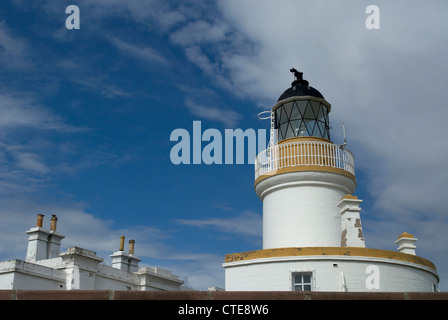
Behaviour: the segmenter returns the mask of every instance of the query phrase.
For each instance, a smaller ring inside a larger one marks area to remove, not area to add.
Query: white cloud
[[[177,9],[178,6],[183,6],[183,3],[174,5],[168,1],[154,0],[135,0],[131,1],[113,0],[81,0],[79,5],[87,22],[95,22],[103,18],[112,17],[118,15],[122,18],[130,18],[134,21],[148,27],[163,30],[167,30],[186,20],[186,18],[182,10]],[[47,0],[47,4],[44,6],[47,11],[54,13],[60,11],[60,2],[56,0]]]
[[[0,130],[8,130],[22,128],[32,128],[42,130],[55,130],[70,131],[77,130],[75,127],[68,125],[58,116],[46,108],[41,106],[31,98],[22,93],[22,97],[18,97],[14,95],[7,94],[0,92]]]
[[[18,166],[24,169],[33,171],[39,173],[48,173],[49,169],[42,160],[40,156],[36,154],[28,152],[25,152],[17,154],[17,158]]]
[[[176,44],[183,46],[189,46],[193,45],[197,43],[201,43],[201,44],[210,42],[212,43],[221,41],[226,40],[227,26],[223,25],[214,25],[202,20],[190,22],[179,30],[174,32],[170,36],[171,41]]]
[[[7,26],[5,21],[0,21],[0,63],[4,69],[15,68],[22,69],[29,68],[31,65],[29,61],[29,47],[24,39],[12,34]]]
[[[439,4],[428,6],[413,2],[380,5],[383,29],[387,30],[370,31],[365,28],[365,6],[353,2],[345,4],[318,1],[311,3],[285,1],[280,4],[269,1],[219,1],[224,19],[258,48],[258,52],[234,50],[230,55],[213,55],[213,61],[203,54],[198,42],[188,57],[208,75],[222,84],[220,70],[227,70],[225,87],[235,89],[246,94],[247,99],[276,99],[289,85],[291,78],[287,72],[291,66],[305,71],[305,77],[333,104],[332,123],[334,127],[344,120],[349,131],[349,143],[387,170],[383,171],[357,163],[364,170],[374,169],[371,183],[380,204],[388,196],[396,207],[409,206],[423,210],[420,200],[415,195],[424,192],[435,204],[444,192],[443,186],[447,181],[442,169],[448,158],[446,139],[443,129],[448,120],[448,113],[444,107],[447,96],[444,85],[448,72],[446,51],[440,45],[447,37],[440,25],[436,25],[436,21],[444,21],[441,9],[447,6]],[[418,16],[423,17],[423,21],[414,20]]]
[[[185,49],[185,53],[188,60],[197,66],[203,71],[205,75],[209,77],[218,83],[222,86],[229,86],[229,83],[227,79],[223,77],[218,63],[211,61],[207,55],[203,53],[199,46],[193,46]]]
[[[194,253],[188,253],[184,254],[178,254],[172,257],[174,259],[172,263],[168,262],[162,267],[181,277],[180,278],[185,281],[185,285],[197,290],[206,290],[210,287],[215,286],[223,288],[225,287],[224,271],[222,264],[224,261],[224,256],[205,253],[200,254]],[[178,263],[173,263],[175,261]]]
[[[239,113],[227,108],[213,107],[195,103],[189,99],[185,100],[185,104],[189,111],[194,115],[200,117],[204,119],[215,121],[222,123],[228,128],[235,128],[242,117]]]
[[[174,7],[167,1],[153,0],[148,1],[146,0],[139,0],[135,1],[125,2],[127,9],[136,21],[141,22],[147,24],[152,24],[155,22],[156,26],[157,26],[163,30],[167,30],[171,28],[181,22],[185,21],[185,17],[182,11],[178,10]]]
[[[245,211],[239,216],[227,218],[213,218],[192,220],[184,219],[179,219],[175,221],[181,224],[198,227],[212,227],[216,228],[222,232],[232,233],[241,235],[250,236],[254,236],[258,237],[261,235],[262,225],[262,220],[260,215],[250,211]]]
[[[168,60],[164,56],[160,54],[154,49],[150,47],[139,47],[130,44],[122,40],[115,38],[110,38],[111,42],[120,50],[126,54],[150,64],[160,64],[165,65],[169,64]]]
[[[133,93],[124,90],[112,84],[108,83],[108,76],[94,76],[86,77],[80,74],[75,76],[72,76],[71,81],[79,84],[87,88],[92,91],[100,93],[103,97],[114,99],[112,98],[127,97],[131,97]]]
[[[49,139],[47,134],[55,133],[64,134],[80,133],[83,129],[66,123],[64,119],[36,101],[30,94],[16,92],[5,94],[0,91],[0,134],[2,138],[0,144],[0,152],[1,156],[0,163],[0,176],[2,181],[0,188],[4,193],[11,194],[13,190],[18,193],[34,191],[38,190],[39,186],[54,169],[55,158],[60,157],[60,152],[55,157],[54,151],[57,145]]]

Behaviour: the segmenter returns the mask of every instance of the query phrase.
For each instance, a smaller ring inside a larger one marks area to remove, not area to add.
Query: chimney
[[[134,253],[135,240],[129,240],[129,254],[131,255],[135,254]]]
[[[138,257],[134,256],[134,254],[135,240],[129,240],[129,267],[128,271],[131,272],[137,272],[138,270],[138,265],[141,260]]]
[[[28,245],[27,252],[25,260],[30,262],[35,261],[42,260],[47,258],[47,247],[48,241],[49,231],[42,228],[44,215],[42,214],[38,214],[37,217],[36,227],[32,228],[26,232],[28,235]]]
[[[57,221],[57,217],[56,215],[52,215],[52,217],[50,223],[50,231],[56,231]]]
[[[412,255],[416,255],[416,251],[415,250],[416,248],[415,243],[417,240],[413,235],[405,232],[398,236],[398,240],[394,241],[398,246],[397,250],[402,253],[410,254]]]
[[[112,259],[112,267],[121,270],[127,271],[129,268],[129,264],[127,255],[124,250],[124,243],[125,237],[121,235],[120,239],[120,243],[119,250],[115,252],[110,256]]]
[[[119,251],[124,251],[124,246],[125,238],[126,237],[122,236],[120,238],[120,244]]]
[[[43,224],[43,220],[44,216],[43,214],[38,214],[37,217],[36,227],[42,228]]]
[[[28,235],[28,245],[27,252],[25,260],[29,262],[37,261],[46,259],[51,258],[58,257],[60,248],[61,240],[65,237],[55,231],[56,226],[55,221],[58,219],[53,214],[52,220],[52,224],[50,229],[53,229],[53,223],[54,225],[54,230],[48,230],[43,228],[43,222],[44,214],[38,214],[37,217],[36,227],[32,228],[26,232]]]
[[[345,195],[337,205],[340,209],[341,219],[341,247],[365,247],[364,237],[363,234],[360,216],[360,210],[361,212],[360,204],[363,200],[359,200],[356,196],[350,195]]]
[[[112,267],[121,270],[129,272],[134,272],[138,271],[138,265],[139,261],[141,261],[138,257],[134,256],[134,252],[135,240],[129,240],[129,253],[124,252],[124,241],[125,237],[121,235],[120,240],[120,244],[119,251],[114,252],[110,257],[112,258]]]
[[[50,234],[48,238],[48,242],[47,255],[48,258],[54,258],[59,257],[60,251],[61,240],[65,237],[56,231],[57,224],[57,220],[58,220],[56,215],[52,215],[52,217],[50,223]]]

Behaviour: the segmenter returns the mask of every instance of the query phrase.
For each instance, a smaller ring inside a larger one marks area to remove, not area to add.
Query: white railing
[[[255,160],[255,179],[262,175],[278,169],[299,166],[321,166],[342,169],[354,175],[355,174],[353,154],[348,150],[338,145],[326,142],[306,141],[301,142],[293,142],[281,144],[277,144],[259,153]]]

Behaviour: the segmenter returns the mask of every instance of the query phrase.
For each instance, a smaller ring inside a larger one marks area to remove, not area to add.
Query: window
[[[312,291],[312,272],[301,272],[297,273],[292,273],[292,290],[295,291]]]
[[[275,128],[279,129],[278,134],[278,141],[293,137],[310,136],[321,137],[330,140],[329,133],[328,107],[324,103],[310,100],[294,100],[281,105],[275,109]]]

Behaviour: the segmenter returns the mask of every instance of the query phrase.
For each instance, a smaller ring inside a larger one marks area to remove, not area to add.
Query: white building
[[[140,259],[134,255],[134,240],[129,240],[129,252],[124,252],[124,237],[121,237],[119,250],[111,255],[112,261],[112,267],[102,264],[103,258],[97,256],[95,252],[77,247],[71,247],[65,252],[60,252],[61,240],[65,237],[56,231],[57,217],[53,215],[51,219],[50,230],[43,228],[43,215],[38,214],[36,226],[28,231],[28,246],[25,261],[16,259],[0,262],[0,289],[7,290],[71,290],[75,289],[88,290],[134,290],[147,291],[184,290],[183,281],[169,271],[159,268],[138,268]]]
[[[258,155],[255,162],[255,190],[263,204],[263,249],[226,255],[224,266],[226,291],[388,291],[420,291],[427,292],[436,291],[439,280],[434,263],[415,255],[415,237],[404,232],[397,240],[398,252],[366,248],[363,235],[360,214],[360,205],[362,201],[353,195],[357,184],[354,167],[354,157],[345,145],[336,145],[330,140],[329,127],[329,114],[332,108],[319,91],[309,85],[295,69],[291,69],[297,78],[290,87],[282,94],[270,112],[271,126],[271,139],[268,148]]]

